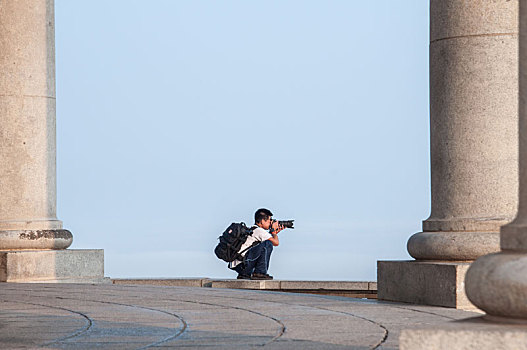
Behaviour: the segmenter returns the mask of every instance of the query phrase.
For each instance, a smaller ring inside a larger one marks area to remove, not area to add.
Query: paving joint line
[[[420,313],[428,314],[436,316],[445,318],[451,320],[458,320],[455,318],[427,311],[422,310],[414,309],[410,307],[407,308],[398,306],[390,306],[390,307],[403,310],[409,310]]]
[[[252,310],[239,307],[210,303],[193,301],[178,299],[180,300],[170,299],[165,299],[168,301],[184,302],[202,305],[216,306],[228,309],[232,309],[241,310],[261,316],[272,320],[279,324],[281,328],[279,334],[274,337],[269,341],[263,344],[259,345],[263,347],[275,341],[279,338],[284,334],[286,330],[286,326],[279,320],[269,315],[267,315]]]
[[[303,304],[292,304],[281,302],[265,300],[248,298],[243,298],[243,300],[249,300],[279,304],[292,306],[296,306],[300,305],[300,306],[328,311],[347,315],[361,319],[371,323],[377,326],[382,329],[384,334],[381,340],[376,344],[372,345],[372,350],[376,350],[385,343],[387,339],[389,334],[389,330],[382,324],[364,317],[354,314],[347,312],[337,310],[333,310],[315,306]],[[241,298],[229,297],[223,297],[222,298],[235,299],[239,299]],[[419,312],[420,311],[411,309],[409,310]],[[431,313],[429,313],[433,315],[442,316]],[[401,309],[408,310],[404,308],[398,308]]]
[[[389,303],[382,303],[382,305],[393,308],[401,310],[407,310],[415,312],[427,314],[444,318],[451,320],[458,320],[455,318],[443,315],[428,311],[415,309],[411,307],[394,306]],[[377,325],[385,330],[385,336],[378,345],[373,348],[373,350],[377,350],[387,339],[389,334],[389,330],[381,324],[363,317],[349,313],[328,309],[311,306],[311,307],[318,308],[324,310],[337,312],[351,315],[371,322]],[[255,300],[254,298],[249,300]],[[303,303],[299,305],[304,305]]]
[[[146,349],[150,347],[159,345],[172,340],[178,337],[185,332],[188,326],[184,318],[174,313],[169,312],[162,310],[141,306],[105,301],[94,300],[86,299],[82,299],[85,301],[100,303],[106,304],[110,304],[124,306],[135,308],[148,310],[163,313],[172,316],[176,318],[184,325],[180,328],[179,332],[164,339],[147,345],[136,349],[141,350]],[[70,298],[56,297],[60,299],[76,300],[78,299]]]
[[[46,343],[40,344],[41,347],[47,346],[61,342],[65,340],[74,338],[80,335],[89,331],[93,325],[93,320],[88,316],[80,312],[72,310],[65,308],[53,306],[42,304],[26,302],[16,301],[12,301],[2,300],[2,302],[18,303],[22,304],[38,306],[47,307],[47,308],[63,310],[69,312],[80,315],[80,316],[84,317],[87,322],[87,326],[82,330],[80,330],[67,336],[58,338]]]
[[[319,306],[309,305],[307,300],[299,303],[292,303],[269,300],[265,300],[242,297],[240,296],[210,295],[208,296],[217,299],[243,300],[245,301],[250,300],[262,302],[293,306],[299,306],[327,311],[352,316],[372,323],[384,330],[384,338],[370,349],[379,349],[385,343],[388,338],[389,332],[385,326],[371,319],[348,312],[329,309]],[[271,316],[251,310],[239,307],[219,304],[194,301],[189,300],[167,299],[174,302],[181,302],[215,306],[225,308],[238,309],[269,318],[281,325],[282,330],[279,334],[269,341],[263,344],[255,346],[264,346],[271,343],[279,338],[285,333],[286,327],[281,321]],[[186,323],[183,318],[176,314],[157,309],[139,306],[106,301],[90,300],[86,300],[91,302],[112,304],[144,309],[164,313],[176,317],[185,324],[185,328],[177,335],[172,336],[139,349],[144,349],[173,340],[183,333],[186,329]],[[435,316],[451,320],[455,320],[456,318],[428,311],[417,309],[410,307],[392,305],[389,303],[380,303],[383,307],[387,307],[400,310],[421,313]],[[10,301],[4,300],[4,302],[10,302],[36,305],[63,310],[83,315],[83,314],[75,311],[63,308],[46,305],[23,302]],[[349,302],[332,298],[328,298],[328,300],[336,301],[342,303],[349,304]],[[78,298],[65,298],[57,297],[63,299],[78,300]],[[51,344],[62,341],[60,339],[47,344]],[[65,338],[69,339],[78,335],[72,335]],[[239,289],[238,292],[246,292]],[[198,293],[203,296],[207,294]],[[275,294],[274,291],[268,294]],[[250,293],[255,291],[246,291]],[[279,295],[284,293],[275,293]],[[305,295],[310,297],[313,295]]]
[[[292,304],[281,302],[264,300],[258,299],[244,298],[241,300],[251,300],[255,301],[272,303],[291,306],[297,306],[299,305],[304,307],[311,308],[343,314],[364,320],[369,322],[377,326],[383,330],[383,336],[381,340],[376,344],[372,345],[372,350],[378,349],[388,338],[389,330],[383,325],[367,318],[350,313],[341,311],[328,309],[304,304]],[[195,303],[209,305],[213,305],[238,309],[237,307],[228,306],[216,304],[203,303],[197,302],[193,302]],[[223,297],[221,298],[235,299],[239,299],[241,298],[229,297]],[[273,319],[279,321],[271,316],[264,315],[265,316]],[[177,301],[179,300],[168,299],[173,301]],[[277,339],[277,337],[268,343]],[[285,324],[284,327],[284,332],[280,336],[285,332]],[[250,312],[257,313],[251,310]],[[245,310],[247,309],[239,308]]]

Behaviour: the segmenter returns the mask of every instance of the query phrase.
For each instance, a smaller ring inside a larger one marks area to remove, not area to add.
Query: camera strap
[[[260,242],[256,241],[252,243],[253,244],[241,251],[239,253],[240,256],[243,256],[243,252],[244,253],[254,246]],[[248,236],[252,236],[254,229],[258,226],[251,226],[253,227],[249,228],[249,232]]]

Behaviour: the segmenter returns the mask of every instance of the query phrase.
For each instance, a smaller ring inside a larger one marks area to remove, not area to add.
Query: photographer
[[[267,273],[269,267],[270,257],[274,246],[279,246],[278,233],[285,228],[276,221],[272,219],[272,212],[264,207],[255,211],[255,226],[252,227],[253,231],[252,235],[248,236],[247,240],[238,251],[241,252],[250,247],[246,252],[241,254],[244,256],[244,261],[236,260],[229,263],[229,268],[239,273],[236,279],[269,280],[274,278]]]

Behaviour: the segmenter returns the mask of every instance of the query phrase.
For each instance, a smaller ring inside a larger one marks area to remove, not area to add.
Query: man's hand
[[[278,221],[273,221],[272,224],[270,232],[273,234],[277,234],[281,231],[286,228],[282,225],[279,224]]]
[[[273,245],[274,246],[278,246],[279,244],[279,239],[277,233],[284,229],[284,227],[283,226],[278,224],[278,222],[273,220],[270,227],[269,232],[270,232],[272,236],[273,237],[269,239]]]

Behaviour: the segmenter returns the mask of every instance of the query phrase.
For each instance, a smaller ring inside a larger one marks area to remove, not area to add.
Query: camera
[[[273,222],[278,222],[278,224],[286,228],[294,229],[293,224],[294,226],[294,220],[273,220]]]

